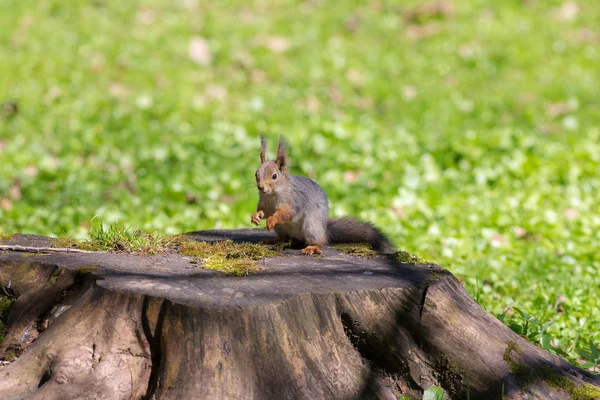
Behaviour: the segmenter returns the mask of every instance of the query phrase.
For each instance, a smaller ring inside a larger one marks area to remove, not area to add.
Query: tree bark
[[[9,251],[0,254],[0,286],[17,297],[6,319],[8,332],[0,348],[0,357],[16,360],[0,369],[0,399],[312,399],[421,398],[423,390],[432,385],[441,386],[449,399],[501,399],[551,398],[556,399],[600,399],[600,378],[542,350],[513,332],[475,303],[453,275],[437,266],[401,263],[388,256],[369,258],[354,257],[326,247],[322,257],[300,255],[298,250],[285,250],[281,257],[262,260],[265,270],[255,275],[237,278],[206,270],[188,258],[173,253],[147,256],[118,253],[69,253],[31,254]],[[272,237],[263,230],[200,231],[190,235],[199,240],[259,241]],[[49,247],[48,238],[16,235],[8,245]]]

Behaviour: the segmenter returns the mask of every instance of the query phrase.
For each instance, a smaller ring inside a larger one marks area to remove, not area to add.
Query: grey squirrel
[[[373,248],[381,253],[389,253],[394,251],[394,246],[386,236],[376,227],[369,223],[362,222],[350,217],[337,218],[333,219],[328,217],[328,198],[322,188],[314,181],[306,177],[289,175],[286,166],[286,160],[288,149],[287,141],[281,135],[279,143],[275,162],[266,160],[266,138],[261,135],[261,149],[260,156],[261,164],[255,175],[257,187],[259,191],[259,199],[256,211],[252,216],[251,222],[256,225],[260,224],[261,219],[267,218],[266,225],[268,230],[274,229],[279,239],[284,240],[294,239],[303,243],[306,247],[301,250],[303,254],[321,254],[321,247],[327,244],[350,243],[369,243]]]

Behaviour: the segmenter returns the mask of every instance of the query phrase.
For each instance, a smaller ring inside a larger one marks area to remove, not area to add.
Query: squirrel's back
[[[290,176],[290,181],[292,185],[292,192],[296,210],[301,210],[307,207],[311,208],[313,207],[318,211],[320,216],[327,218],[329,208],[327,195],[321,187],[321,186],[311,179],[303,176]]]

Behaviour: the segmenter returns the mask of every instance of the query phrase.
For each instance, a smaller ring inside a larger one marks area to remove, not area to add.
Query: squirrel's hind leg
[[[313,245],[311,246],[307,246],[301,250],[303,254],[311,255],[314,254],[320,254],[322,253],[321,248],[322,247],[317,245]]]
[[[327,242],[326,228],[327,222],[323,222],[315,212],[315,215],[310,215],[305,218],[302,228],[302,232],[306,246],[302,251],[303,254],[321,254],[321,247],[325,245]]]

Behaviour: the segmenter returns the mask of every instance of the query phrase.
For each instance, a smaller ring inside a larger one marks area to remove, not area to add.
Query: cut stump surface
[[[16,299],[5,317],[7,333],[0,347],[0,356],[11,362],[0,368],[0,398],[5,399],[247,399],[307,399],[420,398],[425,388],[436,384],[444,389],[448,398],[463,399],[468,391],[471,399],[523,399],[527,398],[584,399],[600,398],[600,379],[536,347],[520,337],[476,304],[453,275],[436,265],[416,265],[395,261],[392,256],[356,257],[327,247],[319,257],[302,255],[299,250],[284,250],[281,256],[260,261],[265,271],[245,277],[232,277],[202,268],[195,260],[173,253],[148,256],[119,253],[34,253],[7,251],[0,253],[0,283],[5,295]],[[262,229],[244,230],[201,231],[188,234],[195,240],[225,240],[259,242],[274,237]],[[49,247],[49,238],[16,234],[8,244],[35,247]]]

